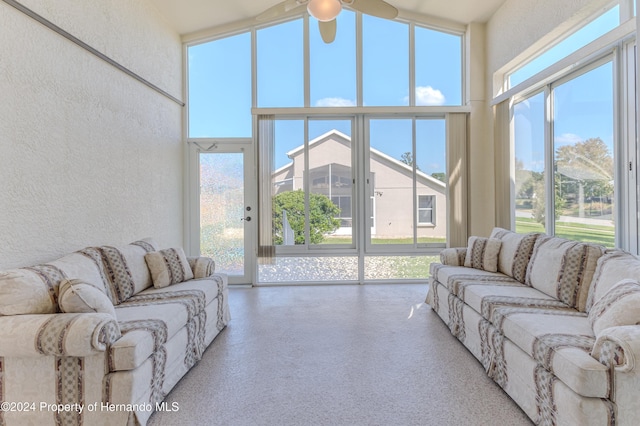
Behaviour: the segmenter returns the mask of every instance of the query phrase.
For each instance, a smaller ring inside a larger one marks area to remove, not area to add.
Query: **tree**
[[[287,211],[287,217],[289,224],[293,230],[295,235],[295,244],[305,244],[305,193],[301,190],[283,192],[273,197],[273,217],[274,243],[278,245],[283,243],[283,211]],[[326,234],[336,231],[340,225],[340,220],[335,217],[340,213],[340,208],[335,205],[327,196],[315,193],[309,193],[309,208],[310,244],[320,244],[324,239]]]
[[[415,160],[412,153],[410,152],[406,152],[401,155],[400,162],[401,160],[401,162],[410,166],[413,167]],[[416,163],[416,170],[421,170],[420,168]]]
[[[446,180],[446,174],[443,172],[435,172],[430,175],[433,177],[441,181],[442,182],[447,183]]]
[[[599,137],[588,139],[582,142],[578,142],[572,145],[561,146],[556,151],[556,172],[565,177],[562,181],[567,181],[568,190],[573,193],[578,193],[585,197],[595,197],[610,196],[614,191],[613,182],[614,169],[613,158],[606,144]]]

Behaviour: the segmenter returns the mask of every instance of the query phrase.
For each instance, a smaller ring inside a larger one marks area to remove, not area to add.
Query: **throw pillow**
[[[501,240],[502,244],[498,259],[498,271],[503,273],[523,283],[525,282],[527,266],[531,257],[536,239],[542,234],[536,233],[521,234],[497,227],[491,233],[490,238],[496,238]]]
[[[469,238],[464,264],[465,267],[470,267],[491,272],[497,272],[498,258],[502,242],[500,239],[477,237],[473,236]]]
[[[172,248],[145,254],[145,260],[150,271],[154,287],[161,288],[188,280],[193,279],[193,273],[185,254],[183,248]]]
[[[195,279],[206,278],[210,277],[215,271],[215,263],[213,259],[209,257],[199,256],[201,257],[189,257],[187,258]]]
[[[592,306],[589,312],[588,318],[597,337],[602,330],[610,327],[628,325],[636,325],[640,324],[640,283],[633,279],[624,279],[613,286]]]
[[[106,313],[116,318],[115,308],[107,295],[92,285],[82,280],[76,279],[66,279],[61,282],[58,301],[61,311],[67,313]]]

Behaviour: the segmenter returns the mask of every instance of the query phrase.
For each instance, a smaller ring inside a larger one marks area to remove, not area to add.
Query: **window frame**
[[[437,200],[435,195],[427,194],[417,194],[417,201],[416,205],[417,211],[417,226],[430,227],[436,226],[436,221],[437,215],[433,214],[436,210],[436,204]],[[420,212],[423,211],[427,211],[427,210],[431,212],[431,222],[421,222],[420,217]],[[427,197],[431,199],[431,207],[421,208],[420,205],[420,201],[421,197]]]

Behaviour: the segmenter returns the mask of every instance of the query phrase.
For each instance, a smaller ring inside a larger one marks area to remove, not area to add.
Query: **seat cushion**
[[[472,281],[478,283],[483,282],[495,285],[520,286],[523,284],[510,277],[498,272],[492,272],[461,266],[450,266],[432,263],[430,269],[431,277],[449,289],[449,291],[455,294],[457,293],[456,287],[463,281]]]
[[[118,321],[122,329],[123,335],[111,348],[111,371],[128,370],[136,368],[160,346],[174,337],[190,321],[197,319],[201,312],[206,311],[206,317],[216,317],[218,309],[218,304],[216,300],[223,292],[226,284],[220,276],[214,275],[208,279],[191,280],[160,289],[150,288],[131,298],[115,308]]]
[[[575,392],[583,396],[609,398],[609,375],[608,368],[592,357],[590,352],[595,342],[595,337],[586,315],[575,310],[562,312],[550,310],[536,313],[528,312],[512,312],[504,318],[501,329],[503,335],[554,375]]]
[[[525,283],[577,309],[582,312],[586,312],[587,299],[589,290],[596,267],[597,260],[601,257],[605,250],[604,246],[588,243],[584,243],[544,235],[537,237],[527,271]]]
[[[483,282],[477,282],[469,281],[458,284],[458,296],[468,305],[497,327],[500,328],[503,317],[505,313],[515,310],[555,309],[572,310],[567,305],[550,296],[547,295],[538,290],[523,284],[506,286]],[[502,308],[501,312],[496,308]]]

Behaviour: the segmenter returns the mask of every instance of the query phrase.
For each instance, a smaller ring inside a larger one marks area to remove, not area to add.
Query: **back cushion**
[[[603,256],[599,258],[593,278],[593,282],[590,288],[586,309],[589,311],[593,305],[607,293],[615,284],[624,279],[631,279],[640,280],[640,260],[630,253],[620,250],[611,250],[606,252]]]
[[[583,243],[545,235],[541,235],[536,240],[530,262],[528,266],[525,283],[577,309],[582,312],[586,312],[586,308],[589,289],[596,267],[597,260],[604,254],[605,248],[599,245],[588,243]]]
[[[88,284],[96,288],[107,295],[111,300],[111,292],[102,271],[102,263],[100,258],[95,259],[81,251],[79,251],[65,256],[52,262],[46,264],[56,267],[68,277],[75,279],[79,279]]]
[[[102,265],[102,272],[107,293],[114,305],[117,305],[152,285],[151,276],[144,258],[145,254],[157,250],[157,244],[151,239],[144,239],[125,246],[116,247],[106,246],[85,249],[81,251],[86,255],[100,260]]]
[[[533,249],[535,242],[540,234],[538,233],[520,234],[501,228],[494,228],[489,238],[493,238],[502,240],[502,244],[498,259],[498,271],[507,275],[523,283],[525,282],[527,268]]]
[[[151,239],[147,239],[136,241],[125,246],[117,247],[126,262],[133,279],[133,296],[143,290],[152,286],[152,282],[151,275],[145,260],[145,254],[158,250],[157,244]]]

